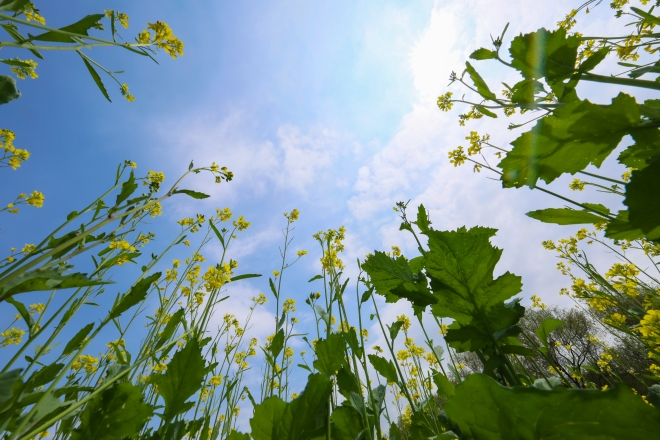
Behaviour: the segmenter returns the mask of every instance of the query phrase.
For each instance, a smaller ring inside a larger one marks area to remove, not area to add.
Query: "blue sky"
[[[542,224],[523,216],[529,210],[562,205],[547,196],[527,190],[502,190],[499,183],[474,174],[468,167],[454,169],[448,161],[447,152],[464,142],[469,130],[490,133],[495,141],[504,146],[519,134],[506,131],[507,120],[479,120],[462,129],[456,121],[460,110],[441,114],[434,101],[446,88],[450,70],[460,71],[471,50],[484,46],[510,22],[509,37],[541,27],[553,28],[578,1],[357,1],[180,2],[168,0],[35,2],[51,26],[64,26],[87,14],[113,9],[129,14],[131,27],[119,32],[130,41],[148,21],[165,20],[185,45],[185,55],[175,61],[160,53],[159,65],[126,51],[95,49],[87,54],[111,70],[126,70],[120,76],[137,98],[132,104],[122,99],[116,85],[104,78],[114,103],[107,103],[74,53],[48,53],[37,69],[39,79],[19,82],[22,98],[0,108],[0,126],[14,130],[17,146],[28,149],[33,155],[18,171],[5,170],[0,195],[5,200],[37,188],[47,195],[43,209],[23,209],[19,215],[2,219],[0,250],[38,241],[43,232],[57,226],[66,214],[92,199],[111,183],[116,165],[126,159],[137,161],[139,171],[162,170],[170,181],[186,170],[191,158],[199,165],[214,161],[237,174],[233,182],[216,186],[202,176],[193,178],[188,186],[214,195],[203,203],[183,198],[170,200],[152,228],[163,242],[178,229],[174,221],[197,212],[210,214],[213,208],[227,206],[252,222],[232,254],[239,262],[239,272],[269,273],[279,267],[280,229],[286,224],[282,213],[297,207],[301,212],[293,247],[310,251],[285,278],[285,296],[298,299],[302,314],[304,299],[312,289],[305,281],[319,272],[318,251],[311,237],[314,232],[345,225],[347,274],[355,277],[354,261],[369,252],[398,244],[409,257],[416,253],[414,244],[397,230],[399,222],[391,208],[396,201],[412,199],[411,206],[424,202],[438,230],[478,225],[500,228],[494,241],[505,250],[500,268],[523,276],[525,302],[534,292],[549,303],[561,302],[556,292],[567,283],[555,269],[555,256],[541,249],[541,240],[566,236],[574,230]],[[268,289],[265,278],[228,287],[227,312],[245,313],[250,296]],[[612,11],[604,4],[593,12],[581,31],[600,32],[613,24]],[[476,64],[483,77],[515,82],[515,75],[492,64]],[[270,315],[264,311],[251,331],[260,338],[272,333]],[[403,307],[385,308],[385,318],[393,321]],[[580,92],[602,102],[595,90],[585,86]],[[612,172],[619,172],[613,159],[604,166]],[[562,178],[555,187],[565,188],[571,178]],[[217,246],[210,246],[206,256],[217,255]],[[5,47],[2,57],[15,56]]]

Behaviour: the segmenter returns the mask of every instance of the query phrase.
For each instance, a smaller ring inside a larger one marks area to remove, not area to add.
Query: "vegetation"
[[[36,244],[27,244],[0,262],[0,301],[16,310],[0,337],[1,350],[7,350],[0,367],[0,436],[6,440],[41,438],[76,439],[404,439],[532,439],[543,438],[608,439],[653,438],[660,428],[660,203],[660,100],[649,99],[641,103],[622,91],[607,105],[580,99],[575,88],[582,80],[656,90],[660,83],[642,77],[660,74],[659,61],[639,62],[660,50],[659,19],[645,0],[627,10],[628,0],[615,0],[610,6],[635,23],[635,33],[621,37],[586,37],[569,31],[593,0],[568,14],[555,31],[541,30],[513,38],[507,62],[501,54],[505,33],[493,41],[494,49],[477,49],[470,58],[500,62],[521,73],[522,79],[497,97],[469,61],[464,72],[450,78],[473,92],[474,98],[454,99],[451,91],[438,98],[439,109],[448,111],[458,102],[470,105],[458,122],[518,112],[537,116],[510,129],[534,126],[515,140],[510,151],[491,143],[490,136],[469,132],[467,152],[460,146],[448,155],[456,166],[472,161],[475,171],[497,172],[505,188],[527,186],[553,195],[577,208],[547,208],[527,215],[548,223],[589,225],[566,239],[542,242],[543,248],[558,255],[558,270],[571,281],[561,293],[573,299],[577,307],[566,311],[532,296],[531,310],[521,306],[522,278],[509,272],[494,276],[502,251],[489,242],[497,230],[481,226],[436,231],[423,204],[411,214],[405,201],[396,204],[403,233],[413,234],[420,254],[408,259],[395,245],[389,252],[376,251],[358,262],[359,275],[350,288],[341,256],[346,230],[342,227],[316,233],[322,270],[308,282],[319,288],[304,301],[315,318],[315,337],[299,334],[296,301],[282,296],[285,273],[307,250],[290,255],[291,232],[300,212],[286,212],[281,266],[269,278],[269,295],[256,295],[246,317],[225,314],[220,328],[211,327],[211,317],[221,312],[227,285],[258,274],[236,274],[239,262],[224,257],[250,223],[227,208],[179,220],[181,230],[162,253],[142,256],[153,237],[145,221],[160,215],[167,199],[180,194],[201,200],[209,195],[180,187],[189,174],[210,173],[216,183],[232,181],[233,173],[215,164],[190,168],[166,191],[161,171],[137,175],[135,162],[120,163],[111,186],[99,198],[69,214],[64,223]],[[37,56],[50,49],[77,51],[104,96],[110,99],[96,68],[117,79],[81,51],[96,46],[119,47],[151,58],[159,48],[176,58],[184,47],[164,22],[149,23],[133,43],[117,43],[115,25],[128,26],[128,15],[113,11],[89,16],[62,29],[48,28],[32,3],[22,0],[1,0],[0,25],[14,41],[0,44],[26,50]],[[602,204],[575,201],[539,185],[539,178],[549,185],[565,172],[594,178],[572,181],[571,190],[597,189],[622,198],[626,209],[615,213]],[[86,314],[116,276],[132,263],[141,263],[141,273],[93,323]],[[254,311],[274,301],[273,334],[263,342],[245,337]],[[589,164],[600,166],[628,134],[635,141],[617,157],[628,169],[620,179],[584,171]],[[15,133],[2,129],[3,165],[17,170],[30,154],[14,145]],[[415,320],[402,314],[391,324],[381,317],[376,294],[389,303],[410,302]],[[264,355],[260,391],[244,386],[245,374],[259,351]],[[42,206],[46,198],[39,191],[20,195],[1,212],[18,215],[20,205]],[[1,59],[19,79],[36,78],[34,60]],[[629,77],[591,73],[604,59],[616,55]],[[156,273],[168,252],[190,248],[190,234],[201,234],[200,246]],[[588,247],[615,254],[620,261],[608,268],[597,268],[588,257]],[[0,104],[20,97],[13,77],[0,76]],[[368,346],[367,320],[379,323],[385,347]],[[204,268],[203,246],[217,239],[224,253]],[[237,430],[242,400],[252,404],[248,435]],[[110,21],[111,35],[107,40],[87,35],[103,19]],[[294,366],[293,340],[306,341],[310,354]],[[292,388],[292,377],[308,374],[306,387],[298,394]],[[90,274],[71,270],[90,256],[94,267]],[[128,334],[143,334],[138,351],[126,346]],[[34,291],[51,292],[47,303],[29,303]],[[97,357],[89,351],[110,334],[115,334]],[[484,152],[493,148],[500,162],[491,167]],[[411,337],[413,325],[425,335],[421,346]],[[119,82],[121,95],[132,102],[127,86]],[[45,31],[35,36],[23,30],[31,27]],[[138,330],[147,312],[146,332]],[[350,297],[358,310],[346,309]]]

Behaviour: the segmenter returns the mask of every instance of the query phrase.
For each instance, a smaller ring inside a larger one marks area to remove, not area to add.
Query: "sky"
[[[181,198],[168,200],[152,229],[162,244],[177,232],[176,219],[226,206],[252,223],[229,255],[240,262],[238,273],[269,273],[278,268],[285,212],[300,209],[292,250],[306,249],[310,253],[284,275],[284,296],[296,299],[302,326],[311,326],[314,320],[304,306],[304,297],[320,288],[306,282],[320,271],[319,250],[311,236],[314,232],[346,226],[345,276],[356,279],[356,259],[397,244],[409,258],[416,255],[416,244],[398,228],[400,222],[392,208],[397,201],[409,201],[412,208],[423,202],[437,230],[479,225],[500,229],[493,242],[504,250],[497,272],[510,271],[523,277],[523,305],[535,293],[547,303],[571,306],[558,292],[569,283],[555,268],[555,254],[542,249],[540,241],[569,236],[578,228],[543,224],[523,215],[530,210],[564,205],[547,195],[526,189],[502,189],[500,183],[467,167],[453,168],[446,155],[464,141],[470,130],[490,134],[495,144],[505,146],[521,133],[506,130],[509,120],[485,118],[458,126],[459,104],[450,114],[438,111],[436,97],[449,89],[460,96],[460,86],[447,87],[450,71],[461,73],[471,51],[489,44],[509,24],[505,47],[513,36],[543,27],[550,29],[581,1],[478,0],[450,1],[339,0],[333,1],[274,0],[249,2],[148,0],[137,2],[111,0],[35,2],[51,26],[64,26],[85,15],[111,9],[128,13],[131,26],[119,34],[129,41],[150,21],[164,20],[185,44],[185,56],[175,60],[160,52],[157,63],[120,49],[94,49],[86,53],[109,69],[126,71],[119,75],[137,99],[130,104],[121,98],[117,85],[104,76],[113,103],[106,102],[75,53],[49,53],[39,63],[37,80],[19,81],[22,98],[0,108],[0,125],[16,132],[15,146],[28,149],[33,155],[18,171],[3,170],[5,182],[0,188],[3,201],[38,188],[46,195],[43,209],[24,209],[16,216],[5,215],[0,232],[0,251],[34,242],[62,222],[67,213],[93,199],[112,183],[115,167],[125,159],[136,161],[140,172],[163,171],[170,183],[187,169],[188,163],[226,165],[236,176],[232,182],[215,186],[208,176],[194,176],[185,186],[213,195],[204,201]],[[268,291],[267,276],[227,286],[229,297],[220,312],[245,316],[252,295]],[[577,31],[595,34],[622,24],[605,3],[579,22]],[[473,63],[496,91],[498,82],[516,82],[516,74],[489,60]],[[273,332],[272,310],[265,309],[254,319],[250,334],[261,339]],[[618,89],[584,84],[577,92],[604,104]],[[388,323],[408,309],[406,304],[384,305],[382,312]],[[614,155],[603,166],[606,175],[621,173]],[[585,200],[602,201],[615,209],[619,201],[592,193]],[[571,176],[564,176],[552,186],[566,195]],[[219,245],[211,243],[205,252],[208,262],[219,256]],[[605,265],[612,257],[599,254],[594,260]],[[376,326],[371,326],[372,343],[379,343]],[[2,57],[16,54],[4,47]]]

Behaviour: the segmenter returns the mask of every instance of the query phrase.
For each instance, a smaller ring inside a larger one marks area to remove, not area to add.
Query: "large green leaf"
[[[12,11],[17,12],[23,10],[27,4],[29,0],[2,0],[0,3],[0,11]]]
[[[642,169],[652,162],[660,156],[660,129],[654,128],[648,128],[646,129],[640,129],[632,131],[631,135],[635,141],[635,143],[619,154],[618,161],[622,164],[631,168]]]
[[[534,219],[547,223],[553,223],[562,225],[585,224],[594,224],[607,222],[607,219],[585,210],[577,210],[566,208],[550,208],[546,209],[528,212],[526,215]]]
[[[307,384],[303,392],[295,399],[289,403],[284,402],[277,396],[270,397],[255,407],[254,415],[250,421],[251,435],[254,440],[306,440],[315,438],[323,433],[326,423],[328,401],[332,388],[332,381],[320,374],[313,374],[309,376]]]
[[[495,94],[491,91],[486,83],[476,70],[473,67],[469,62],[466,62],[466,69],[478,92],[484,99],[493,100],[497,99]]]
[[[469,326],[476,331],[492,339],[495,332],[516,324],[523,310],[516,301],[508,304],[503,303],[522,290],[521,278],[507,272],[494,280],[493,273],[503,251],[492,246],[489,239],[496,233],[495,229],[479,227],[468,229],[462,227],[455,231],[427,231],[429,250],[426,261],[427,274],[431,277],[431,286],[438,301],[431,309],[436,317],[454,318],[463,328]]]
[[[17,88],[16,81],[12,77],[5,75],[0,75],[0,105],[5,104],[11,101],[20,97],[20,93]]]
[[[575,67],[580,39],[575,36],[566,37],[566,31],[562,28],[549,33],[546,29],[542,28],[535,32],[518,36],[512,40],[509,51],[512,59],[511,64],[515,69],[519,70],[526,79],[534,79],[545,78],[550,83],[568,78],[575,71]]]
[[[537,336],[545,348],[548,348],[548,337],[551,332],[557,328],[563,325],[563,321],[553,318],[548,318],[541,323],[539,327],[535,332]]]
[[[612,239],[623,240],[635,240],[644,237],[644,232],[640,229],[632,225],[629,221],[629,211],[620,210],[616,218],[608,223],[606,229],[605,236]]]
[[[150,288],[160,277],[161,273],[157,272],[139,281],[124,295],[120,298],[118,303],[113,308],[110,313],[109,319],[116,318],[132,307],[143,301],[146,297]]]
[[[398,383],[398,377],[396,369],[392,361],[381,357],[376,355],[370,354],[368,357],[370,362],[376,371],[387,380],[388,383]]]
[[[497,58],[497,54],[495,51],[483,48],[482,48],[475,50],[470,56],[470,58],[477,60],[495,59]]]
[[[22,385],[21,377],[22,369],[14,369],[0,374],[0,406],[7,401],[12,397],[13,392],[12,390],[18,385]]]
[[[408,299],[414,306],[423,307],[438,302],[428,288],[426,278],[420,273],[421,265],[413,270],[413,262],[422,263],[418,260],[407,261],[402,255],[395,259],[380,251],[377,251],[363,263],[362,267],[368,274],[378,294],[385,296],[387,302],[395,302],[402,298]]]
[[[120,382],[102,392],[88,403],[80,415],[80,424],[72,433],[71,440],[111,440],[123,438],[135,438],[147,421],[151,418],[154,408],[143,401],[142,393],[138,387],[129,382]]]
[[[168,365],[165,374],[151,374],[149,382],[158,386],[158,393],[163,399],[165,403],[165,410],[163,416],[165,420],[171,420],[178,415],[185,412],[193,406],[194,402],[185,402],[202,387],[204,378],[208,371],[202,352],[200,344],[195,338],[190,338],[183,349],[175,353]]]
[[[95,83],[106,99],[110,102],[112,102],[110,98],[106,88],[100,76],[96,70],[86,58],[78,50],[78,52],[82,59],[88,71],[93,79]],[[122,194],[126,188],[122,187]],[[134,186],[137,188],[137,185]],[[123,184],[126,185],[126,183]]]
[[[63,274],[63,270],[60,267],[55,269],[37,270],[21,274],[0,287],[0,301],[19,293],[35,291],[54,290],[109,284],[109,281],[96,280],[88,278],[86,274],[82,273]]]
[[[528,79],[519,82],[512,87],[512,102],[518,104],[535,104],[536,94],[544,91],[543,84],[534,79]]]
[[[512,142],[513,148],[498,165],[503,171],[502,179],[504,187],[520,187],[524,185],[534,188],[539,178],[549,183],[565,173],[574,174],[592,164],[599,167],[607,156],[617,147],[623,137],[636,128],[640,122],[640,111],[635,99],[621,92],[609,105],[597,105],[590,102],[577,100],[557,109],[552,115],[541,118],[531,130],[523,134]]]
[[[329,335],[327,339],[317,341],[315,349],[315,353],[317,357],[313,364],[316,369],[321,373],[329,377],[336,374],[337,371],[341,368],[345,361],[345,342],[343,336],[337,333],[334,333]]]
[[[506,388],[487,376],[480,374],[473,374],[456,387],[455,395],[443,406],[449,419],[460,428],[461,440],[533,440],[538,439],[589,440],[642,439],[656,438],[660,428],[660,410],[647,405],[623,383],[607,391],[563,388],[558,386],[550,390],[543,390],[533,387],[522,387]]]
[[[631,226],[641,230],[646,238],[650,240],[656,240],[660,239],[660,160],[656,160],[643,169],[633,171],[631,177],[630,181],[626,186],[625,198],[623,202],[629,209],[629,221]]]
[[[59,29],[59,30],[84,36],[88,36],[89,29],[94,28],[99,21],[104,17],[104,14],[93,14],[86,16],[77,22]],[[71,43],[75,42],[70,36],[54,31],[49,31],[33,37],[30,39],[32,40],[56,42]]]
[[[354,440],[361,437],[360,436],[363,430],[364,420],[354,408],[347,406],[340,406],[334,410],[331,416],[331,419],[333,423],[332,428],[333,439],[340,440]]]
[[[71,354],[74,350],[78,349],[81,344],[89,334],[94,327],[94,323],[90,323],[85,326],[76,333],[66,345],[61,355],[64,356]]]

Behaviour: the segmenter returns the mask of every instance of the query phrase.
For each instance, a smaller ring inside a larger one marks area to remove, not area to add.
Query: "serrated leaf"
[[[512,87],[512,102],[518,104],[534,104],[536,101],[536,94],[546,91],[545,90],[542,83],[534,79],[528,79],[519,82]]]
[[[411,266],[414,260],[408,261],[402,255],[395,259],[390,257],[384,253],[376,250],[375,253],[371,256],[362,264],[362,268],[367,272],[378,294],[385,296],[387,302],[391,303],[397,301],[401,298],[407,299],[415,306],[424,307],[437,302],[437,300],[430,291],[426,283],[426,278],[422,276],[416,276]]]
[[[334,410],[331,416],[332,424],[332,430],[333,438],[337,440],[354,440],[360,437],[363,432],[363,418],[354,408],[347,406],[340,406]]]
[[[446,399],[450,399],[454,395],[455,391],[455,386],[445,375],[433,370],[433,374],[432,378],[437,388],[438,395]]]
[[[70,354],[74,351],[78,349],[82,343],[89,334],[94,327],[94,323],[90,323],[78,331],[67,343],[64,349],[63,348],[62,356],[66,356]]]
[[[88,403],[80,415],[80,424],[71,434],[72,440],[92,439],[97,440],[112,440],[122,438],[135,438],[145,424],[152,416],[154,408],[145,402],[142,393],[138,387],[129,382],[121,382],[103,391]]]
[[[469,62],[466,62],[466,69],[475,87],[480,95],[485,99],[492,100],[497,100],[496,96],[488,87],[486,83],[476,70],[473,67]]]
[[[84,18],[72,24],[59,29],[59,30],[84,36],[89,36],[88,31],[96,25],[104,16],[104,14],[94,14],[85,16]],[[32,37],[31,40],[56,42],[69,43],[75,42],[70,36],[57,32],[49,31],[42,34]]]
[[[595,224],[607,222],[607,219],[585,210],[577,210],[566,208],[548,208],[541,210],[533,211],[526,213],[527,216],[545,223],[553,223],[562,225],[585,224]]]
[[[376,355],[370,354],[368,357],[371,364],[378,373],[386,379],[388,383],[398,383],[398,377],[396,369],[392,361],[381,357]]]
[[[418,208],[417,219],[415,223],[420,230],[420,231],[425,232],[429,230],[431,222],[429,220],[427,214],[426,209],[423,204],[420,204]]]
[[[616,218],[607,224],[606,229],[605,236],[612,239],[621,240],[635,240],[644,237],[644,232],[640,229],[633,226],[628,220],[629,212],[620,210]]]
[[[210,196],[206,194],[191,190],[183,189],[181,190],[176,190],[172,193],[175,194],[185,194],[193,198],[198,199],[202,199],[209,198]]]
[[[641,398],[632,393],[629,387],[621,383],[606,391],[557,387],[549,391],[530,387],[505,388],[492,379],[482,374],[473,374],[456,387],[455,395],[443,406],[450,420],[460,428],[461,438],[478,440],[543,439],[588,440],[654,438],[660,430],[660,420],[657,409],[645,404]]]
[[[159,338],[152,348],[153,350],[157,350],[170,340],[176,331],[182,320],[184,320],[185,310],[181,308],[172,314],[165,327],[160,334]]]
[[[147,297],[148,291],[151,287],[160,277],[161,273],[157,272],[139,281],[124,295],[120,299],[110,312],[109,319],[113,319],[118,317],[123,313],[141,302]]]
[[[58,269],[49,269],[41,271],[37,270],[21,274],[11,280],[0,288],[0,301],[4,300],[9,297],[15,294],[34,291],[55,290],[109,284],[112,282],[106,281],[89,279],[85,273],[62,274],[62,270]]]
[[[533,128],[512,142],[513,148],[498,165],[503,171],[502,180],[505,187],[520,187],[525,185],[534,188],[539,178],[548,183],[565,173],[574,174],[592,164],[599,167],[607,156],[617,147],[623,137],[637,127],[640,122],[640,111],[635,99],[621,92],[609,105],[605,106],[577,100],[557,109],[554,113],[539,120]]]
[[[483,48],[480,48],[473,52],[469,57],[475,60],[480,60],[495,59],[497,58],[497,54],[495,51]]]
[[[192,397],[203,385],[204,378],[208,371],[199,342],[194,338],[190,338],[182,349],[176,352],[169,363],[164,374],[150,374],[149,382],[158,386],[158,392],[165,402],[165,407],[163,418],[167,421],[185,412],[193,406],[194,402],[185,402],[188,398]]]
[[[126,181],[122,183],[122,188],[120,193],[116,199],[115,206],[119,206],[122,202],[128,199],[135,191],[138,187],[137,183],[135,183],[134,171],[131,171],[129,177]]]

